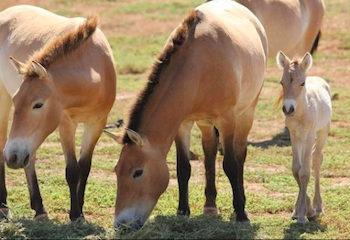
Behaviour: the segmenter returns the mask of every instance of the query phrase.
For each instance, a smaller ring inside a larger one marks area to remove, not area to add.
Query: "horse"
[[[268,41],[269,58],[275,57],[278,51],[282,50],[288,54],[293,55],[297,54],[301,55],[309,51],[313,54],[316,50],[321,36],[321,27],[325,9],[323,0],[308,1],[310,0],[274,0],[276,1],[266,0],[253,1],[247,0],[233,0],[246,7],[254,13],[260,21],[264,27],[267,35]],[[210,125],[202,121],[197,121],[196,124],[199,128],[202,134],[202,147],[204,152],[204,156],[206,183],[205,191],[206,199],[203,210],[204,214],[216,215],[218,212],[216,204],[215,163],[217,150],[220,145],[218,142],[217,130]],[[190,160],[190,132],[194,125],[194,121],[187,121],[183,123],[175,140],[177,153],[177,168],[179,191],[179,198],[178,215],[190,215],[190,209],[188,203],[188,183],[191,171]],[[215,1],[216,0],[210,0],[206,2]]]
[[[157,202],[161,194],[166,190],[169,180],[169,172],[166,161],[166,156],[177,135],[182,122],[202,120],[216,127],[220,133],[224,149],[223,168],[230,181],[232,188],[237,222],[245,222],[249,221],[245,208],[245,197],[243,183],[243,167],[246,156],[247,144],[247,136],[252,126],[255,108],[263,84],[267,58],[267,39],[265,31],[259,20],[244,6],[229,0],[218,0],[201,5],[187,15],[181,23],[170,35],[160,56],[156,60],[146,85],[137,98],[131,110],[126,130],[122,139],[123,147],[115,171],[117,178],[117,193],[115,209],[115,228],[125,223],[132,223],[132,228],[138,228],[144,224]],[[114,139],[118,140],[116,135]]]
[[[326,81],[319,77],[308,77],[307,74],[312,65],[312,57],[310,53],[306,53],[302,59],[290,60],[283,52],[279,52],[277,56],[277,62],[279,67],[283,69],[283,74],[280,82],[282,86],[284,95],[284,103],[282,109],[285,115],[285,123],[290,132],[293,159],[292,168],[293,175],[299,186],[299,192],[292,218],[297,220],[300,223],[305,223],[305,216],[311,221],[323,212],[322,205],[322,200],[320,192],[320,170],[323,159],[323,151],[330,128],[332,108],[330,92],[330,88]],[[307,188],[310,176],[310,165],[312,159],[315,178],[315,195],[313,201],[315,209],[311,206],[311,202],[307,192]]]
[[[0,13],[0,117],[0,146],[1,150],[0,167],[0,213],[2,217],[9,216],[9,209],[7,205],[7,192],[5,182],[5,162],[12,169],[24,168],[30,194],[31,207],[35,212],[34,220],[44,220],[49,218],[48,213],[44,207],[38,184],[35,168],[35,152],[50,133],[58,128],[66,163],[66,178],[70,191],[71,206],[69,214],[71,221],[75,220],[83,216],[84,192],[91,166],[91,161],[95,145],[101,134],[106,122],[108,114],[114,102],[116,93],[116,75],[111,49],[102,31],[97,28],[98,17],[80,18],[66,18],[37,7],[24,5],[10,7]],[[77,162],[75,151],[75,134],[78,123],[84,123],[84,129],[79,162]],[[13,123],[7,140],[7,131],[9,112],[13,101],[14,108]]]

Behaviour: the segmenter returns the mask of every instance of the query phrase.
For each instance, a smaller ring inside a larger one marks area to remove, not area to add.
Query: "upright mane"
[[[49,68],[52,63],[64,56],[73,52],[77,49],[95,32],[98,22],[98,16],[87,17],[87,20],[76,29],[67,32],[59,36],[52,39],[39,50],[33,53],[29,58],[23,72],[27,76],[32,77],[37,75],[32,67],[32,61],[35,61],[41,64],[44,68]]]
[[[184,18],[182,22],[176,30],[172,37],[172,38],[154,63],[146,85],[139,95],[131,110],[129,117],[128,126],[127,128],[138,131],[145,108],[146,104],[148,103],[149,99],[158,83],[161,73],[169,64],[172,56],[181,46],[187,40],[189,31],[194,24],[196,20],[196,12],[193,8],[188,15]],[[128,135],[124,133],[123,144],[132,142]]]

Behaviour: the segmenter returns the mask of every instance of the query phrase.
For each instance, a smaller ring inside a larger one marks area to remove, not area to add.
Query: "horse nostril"
[[[287,111],[284,105],[282,108],[282,110],[285,114]]]
[[[294,113],[294,110],[295,112],[294,106],[291,106],[290,110],[289,108],[289,112],[290,114]]]
[[[23,162],[23,166],[25,167],[29,165],[30,157],[29,153],[24,160]]]
[[[8,161],[8,162],[10,165],[14,165],[17,161],[17,157],[18,159],[17,154],[14,153],[10,158]]]

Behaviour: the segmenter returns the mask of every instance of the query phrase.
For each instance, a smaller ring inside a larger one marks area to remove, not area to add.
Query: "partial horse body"
[[[35,152],[48,135],[58,127],[61,141],[66,161],[66,176],[70,191],[71,202],[70,219],[74,220],[82,216],[85,188],[91,165],[93,150],[105,124],[116,95],[116,74],[111,49],[104,35],[97,27],[97,18],[66,18],[37,7],[23,5],[9,8],[0,13],[0,107],[0,151],[4,150],[0,160],[0,214],[8,215],[4,162],[11,168],[24,168],[30,192],[31,208],[36,211],[35,220],[45,219],[49,216],[43,205],[40,193],[35,170]],[[75,132],[78,122],[85,123],[79,162],[77,162],[75,151]],[[7,130],[9,113],[12,103],[12,99],[14,106],[14,116],[10,134],[7,141]]]
[[[247,221],[248,217],[245,211],[245,197],[243,183],[243,170],[247,147],[247,136],[252,126],[255,107],[262,87],[266,65],[267,55],[267,39],[264,29],[258,19],[247,8],[230,0],[218,0],[201,5],[189,14],[170,36],[161,55],[154,66],[147,85],[140,95],[131,112],[129,121],[123,141],[124,145],[116,169],[118,184],[115,214],[115,226],[125,223],[134,221],[134,227],[142,225],[146,220],[156,204],[161,194],[166,190],[169,179],[169,174],[166,162],[166,156],[173,142],[179,135],[181,122],[202,120],[211,127],[215,126],[220,133],[224,149],[224,170],[231,182],[237,221]],[[179,174],[188,176],[188,170],[179,169]]]
[[[285,123],[290,132],[293,156],[293,162],[292,167],[293,175],[297,182],[299,187],[299,192],[292,218],[297,220],[301,223],[305,223],[305,216],[311,221],[318,215],[323,212],[320,190],[320,170],[323,159],[323,155],[322,151],[326,142],[330,127],[332,109],[330,91],[329,85],[322,78],[316,77],[306,77],[308,71],[311,67],[312,63],[312,56],[308,53],[300,60],[291,61],[281,51],[277,56],[277,63],[283,70],[281,81],[283,87],[284,99],[283,111],[286,117]],[[307,187],[310,176],[310,166],[312,160],[315,178],[315,195],[313,201],[315,209],[311,206],[311,201],[307,193]]]
[[[237,2],[245,6],[255,14],[261,22],[265,29],[268,40],[269,57],[275,57],[278,52],[282,51],[288,55],[293,56],[298,55],[302,56],[307,52],[313,53],[316,49],[321,33],[322,23],[325,11],[325,6],[323,0],[260,0],[256,1],[252,0],[234,0]]]

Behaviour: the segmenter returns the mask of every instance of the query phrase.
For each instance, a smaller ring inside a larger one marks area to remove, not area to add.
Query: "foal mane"
[[[196,10],[192,9],[179,26],[176,30],[172,37],[172,38],[154,63],[146,85],[143,89],[139,94],[130,112],[128,124],[128,128],[137,131],[140,125],[145,108],[145,107],[149,101],[150,97],[154,91],[155,87],[158,85],[161,73],[169,64],[171,60],[172,55],[181,47],[188,37],[189,31],[194,24],[196,20]],[[125,132],[123,139],[123,144],[132,143],[132,141]]]
[[[35,61],[39,63],[44,67],[48,69],[52,63],[66,55],[70,54],[80,47],[95,31],[97,27],[98,21],[98,16],[92,16],[87,18],[85,22],[78,27],[77,29],[71,30],[59,36],[52,39],[39,50],[35,52],[30,56],[24,69],[24,75],[29,77],[33,77],[38,76],[32,67],[32,61]]]

